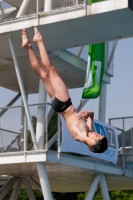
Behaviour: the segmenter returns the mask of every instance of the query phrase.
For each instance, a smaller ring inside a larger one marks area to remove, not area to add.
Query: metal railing
[[[118,132],[118,139],[119,149],[118,153],[122,155],[122,164],[124,168],[125,166],[125,154],[128,154],[133,153],[133,116],[129,116],[129,117],[112,118],[109,119],[109,124],[116,127]]]
[[[7,106],[9,107],[0,108],[0,153],[5,152],[20,151],[24,151],[33,150],[34,148],[32,140],[31,133],[29,128],[28,123],[25,117],[24,107],[22,106]],[[60,119],[59,114],[54,112],[50,104],[49,103],[45,103],[43,104],[33,104],[29,105],[30,114],[32,119],[32,123],[34,128],[35,133],[36,132],[37,116],[38,111],[38,107],[43,106],[43,107],[46,111],[46,113],[44,121],[44,147],[43,149],[47,150],[49,149],[54,150],[59,152],[60,148]],[[7,112],[2,112],[5,110]]]
[[[25,10],[24,14],[20,17],[24,16],[28,16],[34,14],[44,13],[45,11],[45,0],[30,0],[26,9]],[[63,9],[67,9],[67,8],[83,4],[87,1],[85,0],[52,0],[51,11],[61,10]],[[8,15],[6,16],[5,17],[2,21],[14,19],[16,18],[21,6],[23,2],[23,0],[7,0],[5,1],[17,9],[15,10]]]

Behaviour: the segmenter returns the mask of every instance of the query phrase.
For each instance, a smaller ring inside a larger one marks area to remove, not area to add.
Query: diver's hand
[[[84,111],[80,113],[79,116],[84,118],[85,119],[89,118],[90,117],[93,121],[94,116],[94,112],[92,111]]]

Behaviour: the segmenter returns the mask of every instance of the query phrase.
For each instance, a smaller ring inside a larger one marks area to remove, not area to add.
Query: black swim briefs
[[[70,98],[65,102],[60,101],[60,100],[55,97],[56,98],[51,101],[51,102],[53,109],[57,112],[64,112],[68,107],[72,105],[71,99]]]

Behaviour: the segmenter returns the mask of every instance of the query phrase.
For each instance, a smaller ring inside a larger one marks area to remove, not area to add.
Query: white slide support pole
[[[85,200],[92,200],[94,195],[99,181],[101,176],[101,174],[97,174],[94,176],[89,189],[87,194]]]
[[[103,174],[102,173],[99,183],[100,187],[103,198],[103,200],[110,200],[109,194],[108,191],[107,184],[105,179],[105,175]]]
[[[17,18],[22,17],[20,16],[24,15],[25,11],[27,8],[30,1],[31,0],[23,0],[23,1],[19,10],[16,17]]]
[[[38,163],[37,166],[37,168],[39,176],[41,186],[44,199],[49,200],[53,200],[53,199],[50,186],[47,174],[45,165],[43,164],[45,163]]]
[[[18,178],[18,179],[15,185],[14,189],[10,198],[10,200],[17,200],[17,198],[19,194],[23,181],[23,178]]]
[[[50,12],[51,11],[53,6],[52,7],[53,3],[53,0],[45,0],[44,11],[45,12]]]
[[[14,46],[13,43],[11,36],[8,36],[9,43],[13,59],[16,72],[20,88],[20,90],[21,92],[24,105],[26,114],[30,129],[33,143],[36,150],[38,149],[36,140],[35,135],[35,134],[31,118],[29,110],[27,103],[27,100],[24,87],[20,71],[17,59],[15,52]]]
[[[27,179],[25,178],[24,180],[24,184],[29,198],[29,200],[36,200],[36,199],[33,192],[31,185]]]
[[[100,121],[105,122],[106,107],[106,97],[107,87],[107,83],[103,82],[101,86],[101,91],[99,99],[99,115],[98,120]]]
[[[44,104],[46,105],[40,105],[38,106],[37,121],[36,133],[36,137],[38,145],[39,150],[40,149],[44,149],[44,132],[46,128],[45,126],[46,122],[46,106],[48,105]],[[47,93],[45,88],[44,85],[43,81],[40,79],[39,87],[39,91],[38,104],[45,103],[47,99]]]

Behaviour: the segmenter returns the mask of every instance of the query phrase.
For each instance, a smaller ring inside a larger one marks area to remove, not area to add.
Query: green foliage
[[[57,132],[58,128],[58,113],[56,112],[55,111],[52,117],[48,126],[48,140],[52,138],[53,135]],[[56,142],[51,146],[50,150],[54,150],[57,151],[57,142]]]
[[[85,198],[85,194],[83,193],[81,193],[77,195],[77,200],[84,200]]]
[[[88,4],[95,3],[103,1],[107,1],[105,0],[88,0]]]
[[[85,195],[84,193],[80,193],[74,192],[76,193],[52,193],[54,198],[57,200],[84,200],[85,198],[84,199]]]
[[[25,189],[21,189],[19,194],[17,200],[29,200],[27,193]],[[35,196],[36,200],[44,200],[43,195],[40,191],[36,190],[33,190],[33,192]],[[2,199],[4,200],[9,200],[12,194],[13,190],[13,188],[11,189],[10,190],[7,195]]]
[[[48,140],[52,138],[53,135],[57,132],[58,120],[58,115],[55,111],[52,117],[48,126]],[[30,150],[32,149],[33,145],[31,134],[30,130],[28,130],[27,133],[27,149]],[[32,121],[34,130],[36,133],[36,128],[37,118],[36,116],[32,116]],[[51,146],[50,150],[57,150],[57,142],[56,142]],[[45,145],[45,140],[44,143]]]
[[[117,190],[119,191],[111,191],[109,192],[110,200],[133,200],[133,191],[127,190],[128,191],[123,191]],[[103,200],[101,193],[96,197],[96,199],[94,200]]]

